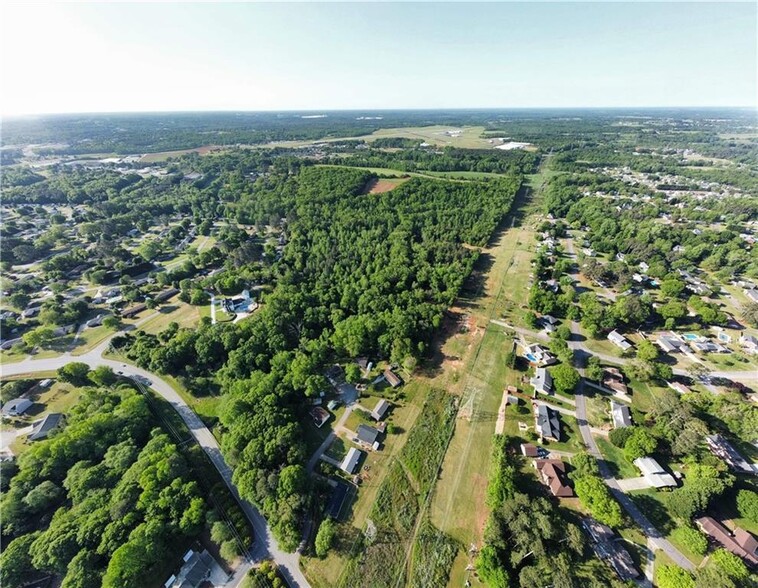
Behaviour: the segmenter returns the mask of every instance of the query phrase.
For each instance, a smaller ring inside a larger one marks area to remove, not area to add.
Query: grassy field
[[[170,158],[177,158],[190,153],[196,152],[201,155],[205,155],[218,148],[214,146],[205,146],[196,148],[181,150],[159,152],[146,154],[140,158],[140,163],[154,163],[166,161]]]
[[[462,546],[481,543],[483,528],[489,513],[485,503],[485,497],[492,441],[503,389],[508,385],[522,386],[522,373],[507,368],[503,360],[512,340],[501,327],[491,324],[489,320],[511,313],[521,314],[520,307],[526,299],[532,253],[530,247],[534,241],[530,217],[524,222],[523,217],[535,210],[521,200],[513,214],[507,218],[489,246],[482,252],[473,276],[465,287],[454,311],[468,317],[469,329],[448,336],[441,347],[439,368],[429,373],[429,381],[460,395],[461,414],[471,413],[471,417],[458,419],[429,508],[430,521]],[[449,586],[460,586],[469,576],[465,569],[470,560],[467,554],[460,552],[453,562]],[[533,418],[529,409],[520,414],[510,407],[506,419],[506,433],[518,433],[518,421],[531,423]],[[541,178],[532,178],[532,189],[545,179]]]
[[[606,439],[600,436],[595,437],[598,446],[603,456],[608,463],[615,477],[622,478],[629,478],[639,476],[638,470],[625,457],[622,450],[616,447]]]
[[[77,340],[72,343],[73,348],[71,354],[75,356],[82,355],[86,353],[95,347],[105,339],[114,333],[114,331],[103,326],[88,328],[84,329]]]
[[[175,297],[170,300],[166,305],[157,310],[147,310],[143,313],[145,318],[155,313],[153,317],[141,324],[139,328],[148,333],[156,334],[163,330],[172,322],[178,323],[180,327],[192,327],[198,324],[202,315],[202,307],[194,306],[181,302]]]

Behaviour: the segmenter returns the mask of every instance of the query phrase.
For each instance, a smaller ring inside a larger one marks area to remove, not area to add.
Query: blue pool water
[[[532,353],[528,353],[524,356],[531,362],[536,362],[537,360],[537,359]]]
[[[693,333],[688,333],[681,336],[688,341],[695,341],[699,339],[699,336]]]

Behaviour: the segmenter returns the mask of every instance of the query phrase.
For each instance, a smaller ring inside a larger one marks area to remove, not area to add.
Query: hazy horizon
[[[211,4],[60,4],[3,6],[2,115],[176,112],[241,112],[530,109],[551,108],[756,108],[756,3],[505,3]]]

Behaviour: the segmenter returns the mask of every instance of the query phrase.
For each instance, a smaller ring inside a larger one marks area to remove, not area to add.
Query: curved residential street
[[[232,478],[232,470],[225,461],[217,441],[211,432],[175,390],[164,380],[150,372],[135,366],[104,358],[103,354],[109,345],[109,338],[92,350],[82,355],[76,356],[65,354],[53,358],[37,359],[28,358],[19,362],[0,365],[0,377],[50,371],[54,371],[70,362],[83,362],[92,367],[107,366],[129,378],[143,378],[150,381],[150,387],[170,404],[182,418],[193,436],[211,460],[229,489],[239,502],[254,530],[255,540],[251,554],[253,561],[273,559],[292,588],[311,588],[299,566],[299,554],[286,552],[280,549],[270,530],[265,519],[253,505],[240,497]],[[251,564],[245,564],[234,576],[233,586],[242,580]]]

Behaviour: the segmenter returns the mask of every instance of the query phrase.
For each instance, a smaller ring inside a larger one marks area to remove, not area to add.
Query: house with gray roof
[[[535,372],[535,376],[531,378],[530,383],[534,388],[537,393],[552,395],[553,393],[553,379],[550,373],[544,368],[537,368]]]
[[[64,417],[63,413],[50,413],[42,419],[35,421],[32,425],[32,431],[27,438],[30,442],[47,438],[50,434],[59,428],[63,425]]]
[[[5,403],[2,408],[2,415],[9,417],[19,416],[25,413],[33,404],[28,398],[17,398]]]
[[[557,411],[552,410],[547,406],[543,404],[536,404],[535,409],[535,432],[543,439],[550,439],[556,441],[560,441],[561,435],[561,429],[560,422]]]

